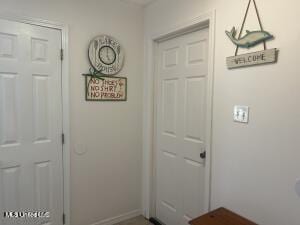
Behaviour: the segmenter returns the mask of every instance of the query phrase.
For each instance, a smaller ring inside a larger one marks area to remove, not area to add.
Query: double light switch
[[[234,120],[235,122],[244,123],[248,123],[249,121],[249,107],[247,106],[235,106],[234,109]]]

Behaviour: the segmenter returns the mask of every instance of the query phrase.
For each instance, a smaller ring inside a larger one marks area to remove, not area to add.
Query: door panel
[[[188,221],[204,212],[204,195],[205,167],[204,160],[200,158],[200,153],[204,151],[205,143],[205,128],[207,69],[208,29],[202,30],[190,33],[159,43],[157,63],[158,73],[157,116],[157,181],[156,214],[159,219],[167,225],[179,225],[188,224]]]
[[[14,145],[18,144],[18,124],[17,109],[17,105],[18,87],[17,89],[18,82],[18,78],[16,74],[1,73],[0,76],[1,97],[0,101],[2,111],[1,115],[1,144],[5,146],[10,145]]]
[[[33,120],[34,126],[34,140],[35,142],[50,141],[49,138],[49,121],[48,110],[49,112],[48,103],[48,89],[49,81],[47,76],[43,76],[33,75],[33,108],[34,122]]]
[[[198,161],[195,161],[185,158],[184,163],[184,167],[183,171],[184,171],[183,177],[184,177],[183,181],[184,185],[183,184],[184,191],[183,189],[184,198],[183,196],[184,211],[184,215],[192,219],[197,217],[202,213],[205,211],[203,203],[204,201],[204,187],[203,182],[205,179],[205,168],[203,163],[199,163]],[[193,200],[197,198],[197,201]]]
[[[204,141],[204,134],[205,120],[204,122],[205,116],[205,101],[206,83],[205,78],[193,77],[191,78],[186,78],[186,84],[185,91],[186,89],[185,98],[186,96],[185,103],[185,138],[189,139],[193,139],[197,141]],[[199,104],[195,104],[196,101]]]
[[[163,135],[172,136],[172,137],[176,136],[176,127],[177,107],[176,97],[177,95],[177,86],[178,80],[174,79],[176,80],[164,80],[163,85],[163,131]]]
[[[164,50],[163,55],[164,65],[164,69],[174,69],[178,64],[178,54],[179,48],[178,46],[174,46],[174,47]]]
[[[63,177],[61,136],[62,130],[61,69],[60,53],[61,45],[61,34],[59,30],[4,20],[0,20],[0,149],[0,204],[1,216],[4,211],[50,212],[50,218],[28,219],[0,219],[0,225],[32,224],[39,224],[58,225],[62,224],[63,204]]]
[[[16,58],[17,54],[17,46],[16,41],[17,43],[17,37],[15,34],[7,33],[2,33],[1,31],[0,36],[0,58],[3,58],[12,59]]]
[[[3,208],[8,211],[15,209],[19,209],[20,208],[19,195],[20,194],[19,189],[20,171],[20,167],[19,165],[15,165],[12,167],[5,167],[1,168],[2,173],[3,189],[4,196],[3,201]]]

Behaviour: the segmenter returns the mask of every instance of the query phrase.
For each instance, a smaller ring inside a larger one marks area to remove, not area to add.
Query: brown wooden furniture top
[[[242,217],[224,208],[220,208],[216,210],[204,215],[189,222],[192,225],[258,225],[254,223],[245,218]]]

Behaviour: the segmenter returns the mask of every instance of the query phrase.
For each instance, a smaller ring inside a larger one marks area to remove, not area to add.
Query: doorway
[[[68,202],[63,201],[68,198],[64,192],[64,176],[67,170],[68,163],[64,164],[67,160],[63,151],[63,133],[69,133],[65,130],[63,111],[64,100],[62,93],[63,81],[62,74],[64,70],[62,65],[61,50],[63,49],[62,30],[43,26],[27,22],[19,22],[10,20],[0,19],[0,103],[1,107],[0,114],[1,125],[0,140],[0,184],[1,188],[0,197],[0,208],[3,216],[5,212],[32,212],[35,218],[11,218],[9,214],[1,220],[0,224],[12,225],[19,224],[62,224],[66,222],[64,218],[64,207],[68,206]]]
[[[155,38],[148,39],[153,43],[153,52],[149,50],[155,66],[153,79],[154,83],[153,93],[154,97],[153,104],[153,147],[151,168],[144,170],[150,180],[150,193],[144,188],[145,204],[150,196],[150,204],[144,208],[146,216],[153,217],[166,224],[188,224],[188,221],[210,210],[210,186],[211,178],[210,174],[211,156],[212,99],[213,81],[214,13],[208,13],[188,23],[163,33]],[[145,159],[151,157],[146,154]]]

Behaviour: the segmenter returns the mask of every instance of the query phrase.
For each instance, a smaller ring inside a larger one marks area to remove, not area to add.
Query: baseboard
[[[117,223],[122,222],[122,221],[130,219],[138,216],[141,215],[141,211],[139,208],[138,210],[134,210],[130,212],[114,217],[103,220],[92,224],[90,225],[113,225]]]

